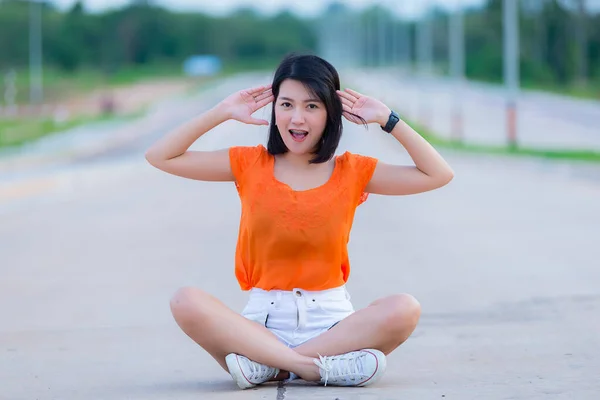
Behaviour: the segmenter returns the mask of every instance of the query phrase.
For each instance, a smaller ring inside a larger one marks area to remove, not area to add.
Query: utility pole
[[[452,114],[453,123],[452,124],[452,137],[458,141],[462,141],[464,133],[463,130],[463,121],[462,108],[460,99],[462,98],[461,93],[465,79],[465,57],[464,34],[463,11],[461,6],[457,5],[456,10],[452,13],[450,21],[449,47],[450,51],[450,63],[451,75],[454,81],[454,98]]]
[[[399,32],[397,34],[399,38],[400,57],[401,67],[405,72],[412,73],[412,68],[411,64],[412,58],[412,47],[411,34],[408,23],[401,17],[399,16],[397,24]],[[405,6],[403,3],[399,3],[397,7],[400,7],[401,11],[405,10]]]
[[[375,53],[375,45],[376,47],[375,36],[373,30],[373,26],[376,25],[372,22],[373,17],[370,13],[366,13],[363,17],[364,22],[365,36],[365,58],[366,56],[365,63],[368,68],[372,68],[375,63],[376,56]]]
[[[385,14],[385,10],[382,5],[377,7],[377,14],[376,19],[378,27],[378,38],[377,42],[378,56],[378,63],[380,68],[385,66],[387,62],[387,37],[386,33],[387,27],[387,19]]]
[[[577,67],[577,76],[576,80],[578,85],[584,86],[586,84],[588,75],[588,35],[587,30],[588,20],[586,2],[585,0],[575,0],[576,10],[577,15],[576,20],[575,33],[577,45],[577,57],[576,61]]]
[[[373,12],[369,16],[370,31],[369,29],[370,37],[370,47],[371,67],[376,68],[379,64],[379,45],[378,36],[379,32],[378,21],[378,16]]]
[[[504,61],[504,81],[507,94],[506,99],[506,116],[508,145],[515,148],[517,144],[517,100],[519,88],[519,37],[518,14],[518,0],[504,0],[503,5],[503,14],[504,53],[503,57]]]
[[[42,58],[42,9],[43,5],[40,1],[34,0],[30,0],[29,7],[30,12],[29,21],[29,51],[30,73],[30,104],[38,104],[42,102],[43,98]]]
[[[391,33],[390,38],[390,63],[394,68],[398,67],[399,55],[399,34],[400,34],[398,26],[398,21],[396,17],[392,15],[392,19],[391,19],[389,28]]]
[[[433,71],[432,65],[433,61],[432,27],[429,6],[429,2],[424,2],[426,7],[420,21],[417,26],[417,44],[418,74],[420,78],[421,93],[424,93],[420,102],[420,121],[427,129],[431,123],[431,108],[429,105],[428,93],[428,88],[430,84],[431,75]]]
[[[432,25],[430,17],[429,8],[424,13],[417,27],[417,49],[419,69],[421,73],[428,76],[432,72],[433,54],[432,31]]]

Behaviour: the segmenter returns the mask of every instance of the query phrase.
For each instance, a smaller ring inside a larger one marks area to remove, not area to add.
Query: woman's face
[[[327,121],[327,112],[325,106],[321,101],[309,92],[301,82],[287,78],[280,86],[279,94],[274,107],[276,124],[285,145],[291,153],[300,154],[313,153],[323,134]]]

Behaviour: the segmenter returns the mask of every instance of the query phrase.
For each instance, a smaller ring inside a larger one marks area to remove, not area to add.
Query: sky
[[[268,15],[287,9],[292,11],[302,16],[312,16],[317,14],[334,0],[151,0],[156,4],[175,10],[183,10],[198,11],[214,15],[224,15],[241,6],[251,6],[259,11]],[[398,15],[413,16],[419,15],[428,3],[440,5],[445,8],[452,8],[458,4],[471,5],[481,4],[484,0],[361,0],[343,0],[350,8],[361,9],[376,4],[384,4]],[[85,9],[92,12],[99,11],[109,8],[119,7],[130,2],[130,0],[83,0]],[[62,9],[70,7],[76,0],[52,0],[55,5]]]

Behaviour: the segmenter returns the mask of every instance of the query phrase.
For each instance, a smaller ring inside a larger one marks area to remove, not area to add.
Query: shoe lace
[[[351,353],[340,356],[321,356],[319,353],[319,360],[313,359],[314,363],[322,370],[322,377],[326,386],[328,381],[352,381],[357,380],[357,377],[362,377],[364,374],[364,355],[360,353]]]
[[[250,360],[246,358],[246,363],[248,367],[250,374],[251,379],[262,380],[269,378],[272,373],[273,373],[274,369],[268,366]]]

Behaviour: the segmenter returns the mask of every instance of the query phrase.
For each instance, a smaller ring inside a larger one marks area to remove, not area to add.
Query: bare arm
[[[229,164],[228,153],[227,149],[215,151],[189,151],[188,148],[205,133],[229,119],[219,107],[215,107],[175,129],[159,140],[147,150],[145,157],[148,162],[155,167],[170,174],[192,179],[210,181],[232,181],[233,177]]]
[[[429,191],[444,186],[453,179],[454,173],[448,164],[434,148],[421,136],[407,124],[403,121],[399,121],[390,133],[405,147],[416,166],[397,165],[378,162],[372,177],[365,190],[370,193],[388,195],[399,195],[414,194]],[[349,120],[356,123],[361,122],[348,113],[359,115],[369,123],[377,123],[384,126],[391,112],[389,108],[379,101],[349,89],[343,92],[338,92],[342,101],[345,117]]]
[[[454,178],[454,172],[442,157],[426,140],[407,124],[400,120],[390,133],[405,147],[416,166],[395,165],[379,162],[371,180],[367,186],[366,191],[372,193],[391,195],[404,195],[420,193],[436,189],[449,183]],[[379,124],[384,126],[387,122],[388,112],[384,121]]]
[[[207,181],[233,181],[234,177],[230,165],[228,149],[213,151],[189,151],[189,147],[204,134],[229,119],[234,119],[248,124],[265,125],[267,121],[255,119],[250,115],[272,101],[273,97],[268,85],[241,91],[231,95],[211,109],[187,122],[170,132],[150,147],[145,154],[146,160],[156,168],[171,174],[191,179]]]

